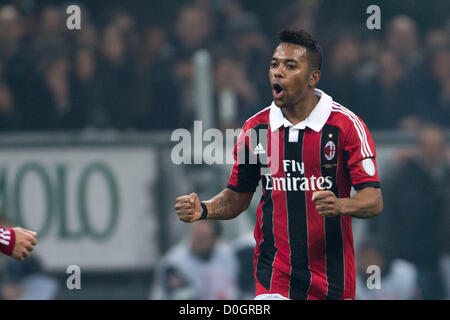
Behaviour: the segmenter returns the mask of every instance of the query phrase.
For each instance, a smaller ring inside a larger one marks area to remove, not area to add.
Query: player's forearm
[[[207,219],[228,220],[234,218],[247,209],[251,200],[252,193],[239,193],[235,192],[230,189],[226,188],[210,200],[204,202],[208,211]]]
[[[383,207],[383,200],[382,196],[381,189],[377,188],[365,188],[356,194],[351,198],[341,198],[341,215],[351,216],[357,218],[365,219],[373,217],[377,215],[382,211]]]

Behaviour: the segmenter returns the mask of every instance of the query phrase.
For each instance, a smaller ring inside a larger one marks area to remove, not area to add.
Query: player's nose
[[[284,74],[282,69],[281,67],[277,67],[279,68],[275,69],[273,75],[274,79],[277,79],[284,78]]]

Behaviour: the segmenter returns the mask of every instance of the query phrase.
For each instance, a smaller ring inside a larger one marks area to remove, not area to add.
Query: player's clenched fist
[[[314,201],[316,205],[316,209],[320,215],[327,217],[333,217],[341,213],[340,203],[339,198],[337,198],[333,192],[328,190],[329,191],[318,191],[313,193],[312,197],[312,201]]]
[[[35,245],[37,244],[37,238],[36,240],[37,233],[35,232],[18,227],[12,229],[15,231],[15,244],[11,256],[17,260],[21,261],[28,257],[33,250]]]
[[[200,219],[202,210],[199,199],[197,194],[193,193],[189,195],[180,196],[176,200],[175,209],[178,215],[179,219],[185,222],[192,222]]]

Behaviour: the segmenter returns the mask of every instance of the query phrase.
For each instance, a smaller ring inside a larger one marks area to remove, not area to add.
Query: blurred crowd
[[[448,182],[450,178],[450,161],[448,143],[446,139],[446,131],[435,125],[427,125],[422,127],[418,132],[415,145],[411,147],[399,147],[393,154],[391,161],[391,168],[382,181],[384,204],[383,212],[377,217],[368,221],[370,227],[366,239],[357,251],[357,268],[359,280],[357,292],[357,297],[363,299],[450,299],[450,188]],[[366,268],[370,265],[381,266],[381,290],[367,290],[365,283],[369,276]]]
[[[254,294],[255,286],[253,279],[253,255],[254,241],[251,233],[245,234],[234,241],[223,241],[222,232],[222,222],[211,220],[205,220],[192,224],[188,238],[181,242],[170,250],[161,260],[157,266],[150,292],[149,299],[190,299],[211,300],[252,299]]]
[[[435,122],[445,126],[450,126],[450,71],[449,24],[435,27],[420,26],[408,15],[397,15],[384,22],[381,31],[367,31],[364,25],[324,25],[319,16],[329,11],[326,1],[283,1],[269,22],[262,16],[255,5],[253,10],[239,0],[219,1],[181,1],[168,21],[138,21],[133,12],[123,7],[109,6],[100,19],[92,17],[88,4],[80,4],[82,17],[81,30],[69,30],[66,26],[66,6],[18,0],[0,7],[0,130],[73,130],[89,128],[127,130],[158,130],[192,126],[195,107],[193,56],[198,49],[206,49],[211,53],[216,127],[240,127],[247,118],[271,103],[271,92],[268,83],[268,63],[276,42],[276,31],[282,28],[304,28],[318,38],[324,50],[323,72],[319,87],[361,116],[371,129],[416,128],[422,120]]]

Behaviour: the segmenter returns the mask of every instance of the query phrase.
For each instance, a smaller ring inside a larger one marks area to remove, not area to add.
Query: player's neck
[[[294,125],[295,125],[306,119],[315,107],[319,100],[319,97],[316,96],[312,90],[311,92],[307,94],[300,100],[296,104],[291,106],[287,106],[282,109],[283,113],[287,120],[288,120]]]

